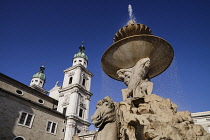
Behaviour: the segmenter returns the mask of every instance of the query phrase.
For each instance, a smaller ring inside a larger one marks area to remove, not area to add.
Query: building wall
[[[52,140],[59,140],[63,139],[64,135],[65,123],[65,119],[66,118],[61,115],[59,115],[55,112],[51,112],[53,111],[46,108],[39,107],[41,106],[37,104],[37,105],[22,99],[17,96],[14,96],[1,90],[0,91],[0,115],[0,139],[4,139],[6,140],[13,139],[17,136],[22,136],[27,140],[49,139]],[[34,118],[33,118],[31,127],[29,127],[23,126],[18,123],[19,121],[20,115],[22,111],[34,115]],[[55,135],[53,134],[47,133],[46,128],[48,119],[49,120],[57,123],[57,127]]]
[[[14,81],[8,77],[0,76],[0,87],[6,89],[8,91],[20,96],[24,98],[29,99],[34,102],[41,104],[44,106],[48,107],[49,108],[57,108],[57,101],[47,96],[46,95],[39,92],[34,89],[31,88],[25,85],[18,82]],[[44,103],[39,103],[40,98],[43,102]],[[22,94],[17,94],[21,92],[22,92]]]
[[[40,140],[44,139],[57,140],[63,140],[65,131],[66,119],[65,115],[61,113],[56,111],[57,101],[29,87],[13,79],[2,74],[0,74],[0,140],[13,140],[16,136],[21,136],[25,138],[25,140]],[[23,116],[24,123],[20,124],[20,116],[23,114],[27,114],[25,118]],[[27,120],[28,116],[32,116],[30,125],[26,125]],[[48,121],[52,122],[50,126],[50,130],[46,131]],[[53,134],[52,131],[53,122],[55,126],[55,131]],[[43,102],[42,104],[38,101],[40,98]]]
[[[195,124],[199,124],[199,125],[203,126],[203,127],[206,131],[206,132],[210,133],[210,111],[207,111],[203,112],[191,113],[193,120]]]

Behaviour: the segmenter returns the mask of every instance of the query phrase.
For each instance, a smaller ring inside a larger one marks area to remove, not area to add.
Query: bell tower
[[[40,71],[33,75],[32,79],[30,83],[30,87],[35,89],[39,91],[44,94],[45,94],[49,93],[44,89],[43,88],[46,81],[46,77],[44,73],[45,68],[44,65],[40,67]]]
[[[79,48],[79,52],[75,54],[73,59],[72,66],[64,70],[64,78],[63,82],[62,87],[60,87],[58,91],[59,93],[58,102],[59,100],[57,111],[64,113],[67,117],[67,121],[64,140],[71,140],[74,134],[87,131],[90,124],[88,121],[89,108],[90,98],[92,95],[92,93],[90,93],[91,79],[93,75],[87,68],[88,61],[88,57],[85,53],[84,41],[81,46]]]

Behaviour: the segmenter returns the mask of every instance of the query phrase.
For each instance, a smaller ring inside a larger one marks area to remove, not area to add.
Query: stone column
[[[75,71],[74,77],[73,78],[73,82],[71,83],[76,84],[80,84],[81,74],[81,68],[79,67],[77,67]]]
[[[86,116],[84,118],[87,122],[88,120],[89,108],[90,102],[90,98],[89,95],[86,99],[86,110],[84,115]]]
[[[67,116],[70,115],[77,115],[78,105],[78,100],[79,96],[78,93],[78,89],[76,88],[74,88],[70,97],[70,99],[68,107],[68,112]]]
[[[73,135],[75,134],[76,124],[77,123],[70,121],[72,120],[67,120],[66,128],[65,131],[65,135],[64,140],[72,140]]]

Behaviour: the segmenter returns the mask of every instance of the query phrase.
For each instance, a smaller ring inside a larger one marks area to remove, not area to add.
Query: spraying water
[[[135,24],[136,20],[136,19],[133,13],[133,10],[131,5],[129,3],[128,7],[128,11],[130,19],[128,22],[128,24],[132,22],[134,22]]]

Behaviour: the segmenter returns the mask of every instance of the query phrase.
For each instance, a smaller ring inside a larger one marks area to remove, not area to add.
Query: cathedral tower
[[[30,83],[30,87],[31,87],[43,93],[43,94],[47,94],[48,92],[44,89],[43,88],[46,81],[46,77],[44,73],[45,68],[44,65],[40,67],[40,71],[33,75],[32,79]]]
[[[56,93],[60,95],[55,98],[58,98],[58,102],[59,100],[57,111],[63,113],[67,116],[67,120],[64,140],[71,140],[74,134],[87,131],[90,124],[88,121],[89,108],[90,98],[92,95],[92,93],[90,93],[91,79],[93,75],[87,68],[88,61],[88,57],[85,53],[85,48],[83,43],[82,42],[82,46],[79,47],[79,52],[75,54],[73,60],[72,65],[73,66],[64,70],[64,78],[63,82],[62,87],[59,87],[58,84],[49,92],[51,93],[55,95]],[[49,96],[53,97],[53,95]]]

